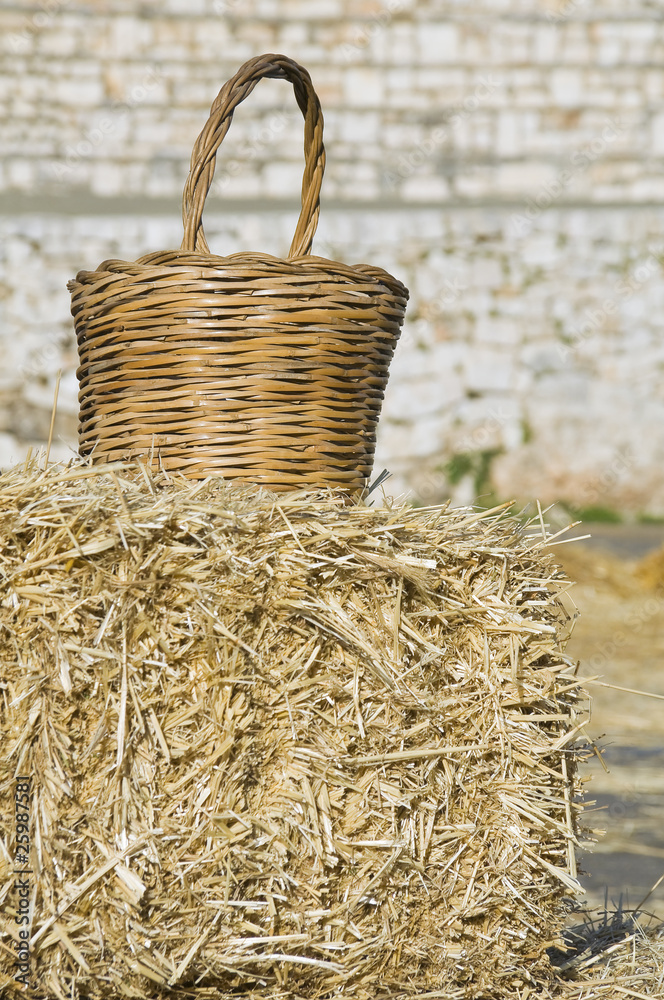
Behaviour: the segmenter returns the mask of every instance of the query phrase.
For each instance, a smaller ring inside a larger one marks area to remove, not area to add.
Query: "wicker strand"
[[[305,119],[304,140],[305,164],[301,196],[302,208],[288,257],[297,257],[309,254],[317,226],[320,209],[320,193],[325,164],[322,109],[308,72],[290,58],[277,54],[266,54],[249,60],[221,89],[211,108],[208,121],[195,142],[192,153],[190,171],[183,193],[183,213],[184,235],[180,249],[210,252],[203,230],[202,217],[205,201],[213,179],[217,152],[230,127],[235,109],[253,90],[262,78],[286,79],[292,82],[296,99]]]

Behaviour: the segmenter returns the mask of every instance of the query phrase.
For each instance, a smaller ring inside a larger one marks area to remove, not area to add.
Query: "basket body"
[[[276,489],[323,485],[355,490],[365,486],[372,467],[376,430],[390,363],[404,317],[408,292],[402,284],[383,270],[366,265],[349,266],[310,255],[309,250],[318,215],[318,196],[324,161],[320,108],[308,81],[303,97],[297,88],[306,72],[285,57],[267,56],[249,62],[225,88],[232,95],[237,78],[251,66],[250,84],[268,74],[292,78],[301,107],[305,103],[305,148],[308,152],[300,221],[288,260],[251,252],[219,257],[210,253],[202,231],[201,211],[212,177],[221,121],[227,130],[232,114],[223,90],[217,100],[226,116],[213,103],[210,122],[197,141],[184,198],[185,238],[181,250],[151,254],[134,262],[106,261],[95,271],[81,271],[70,285],[79,352],[80,452],[98,462],[140,458],[162,468],[200,479],[212,474],[251,481]]]
[[[111,260],[94,272],[80,272],[71,293],[80,357],[80,450],[98,462],[146,457],[163,468],[197,478],[217,473],[229,478],[247,479],[277,489],[312,484],[361,489],[371,471],[378,417],[405,306],[407,292],[384,272],[367,266],[352,268],[311,256],[286,261],[264,255],[238,254],[224,258],[208,254],[175,252],[148,256],[132,264]]]

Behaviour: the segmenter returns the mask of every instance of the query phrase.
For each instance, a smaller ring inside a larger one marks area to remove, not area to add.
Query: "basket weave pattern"
[[[309,254],[319,215],[319,196],[325,161],[322,110],[307,71],[283,55],[264,55],[248,61],[221,90],[193,150],[190,171],[183,194],[184,236],[180,250],[148,254],[134,263],[117,260],[104,261],[94,272],[82,271],[69,283],[79,350],[80,452],[97,462],[146,457],[153,465],[197,479],[213,474],[255,482],[276,489],[325,485],[349,489],[363,488],[371,471],[377,424],[391,360],[403,321],[408,293],[403,285],[382,269],[363,264],[350,266]],[[201,222],[205,200],[213,179],[217,150],[228,130],[235,109],[264,76],[290,80],[304,117],[305,168],[302,189],[302,209],[287,260],[247,251],[223,257],[210,253]]]

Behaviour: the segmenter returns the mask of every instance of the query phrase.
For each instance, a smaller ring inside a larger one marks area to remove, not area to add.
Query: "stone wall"
[[[66,281],[79,269],[180,245],[180,199],[192,145],[220,85],[252,54],[280,50],[308,66],[324,106],[328,160],[316,253],[353,262],[363,260],[388,268],[411,288],[409,317],[393,366],[379,437],[377,468],[392,469],[394,491],[409,490],[418,503],[488,494],[652,514],[664,513],[664,347],[661,336],[664,191],[664,10],[643,0],[629,6],[610,0],[528,3],[511,0],[353,0],[200,0],[0,3],[0,353],[0,465],[48,435],[56,372],[63,369],[53,454],[65,454],[76,440],[76,358]],[[264,81],[239,110],[220,155],[206,214],[206,232],[215,253],[251,248],[284,255],[295,223],[302,168],[302,125],[290,88],[279,81]]]

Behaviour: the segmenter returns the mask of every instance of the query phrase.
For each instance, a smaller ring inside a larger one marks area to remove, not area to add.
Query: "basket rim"
[[[274,277],[301,277],[312,283],[321,277],[324,281],[338,280],[348,283],[386,285],[393,294],[406,300],[410,297],[407,287],[397,278],[381,267],[364,263],[351,264],[311,254],[286,258],[260,252],[242,251],[226,255],[220,255],[199,251],[172,250],[151,252],[133,261],[113,258],[102,261],[95,270],[80,270],[67,286],[73,293],[79,285],[90,285],[114,275],[130,277],[135,280],[143,277],[158,281],[159,271],[163,271],[165,277],[172,277],[174,272],[189,273],[194,280],[201,279],[205,271],[211,272],[210,277],[222,277],[224,271],[235,269],[238,282],[264,280]]]

